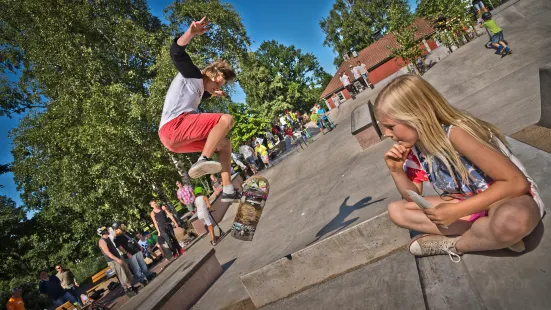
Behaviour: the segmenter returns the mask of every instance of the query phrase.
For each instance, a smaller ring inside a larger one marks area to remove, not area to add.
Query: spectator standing
[[[249,163],[249,166],[254,174],[256,174],[258,166],[257,168],[256,162],[254,156],[254,152],[253,148],[247,145],[241,145],[239,149],[240,152],[248,163]]]
[[[50,276],[46,271],[42,271],[40,274],[39,289],[40,293],[45,294],[51,299],[55,307],[59,307],[69,300],[72,304],[81,302],[68,292],[61,286],[61,282],[58,277],[54,276],[55,275]]]
[[[357,61],[357,65],[356,67],[359,71],[364,81],[365,81],[365,85],[368,85],[372,90],[374,87],[369,80],[369,75],[367,66],[359,61]]]
[[[76,280],[73,274],[69,269],[65,269],[60,265],[59,265],[55,267],[55,268],[57,272],[56,276],[58,277],[61,282],[62,287],[76,298],[78,298],[78,293],[76,292],[76,288],[80,286],[79,285]]]
[[[351,65],[350,64],[350,69],[354,76],[354,81],[351,83],[353,84],[357,81],[365,88],[367,88],[367,85],[364,80],[358,68],[359,67],[354,67]]]
[[[115,238],[114,243],[125,258],[126,263],[129,265],[135,277],[136,281],[141,283],[145,287],[148,283],[151,280],[157,275],[149,271],[145,262],[143,254],[139,245],[126,231],[124,224],[114,223],[112,226],[115,231]]]
[[[214,233],[213,223],[214,221],[210,214],[210,210],[214,211],[207,197],[203,195],[203,188],[197,186],[194,191],[195,195],[197,195],[197,200],[196,198],[195,204],[197,211],[198,219],[203,220],[204,223],[208,228],[209,233],[211,237],[211,245],[216,247],[217,243],[217,238]]]
[[[132,274],[128,268],[128,265],[122,260],[119,252],[114,244],[109,237],[109,231],[104,227],[102,227],[97,230],[101,237],[99,241],[98,240],[98,245],[107,262],[109,268],[115,272],[119,280],[121,285],[124,287],[125,293],[128,297],[134,297],[137,293],[137,289],[131,285]]]
[[[354,87],[350,82],[350,80],[348,76],[345,72],[341,72],[340,80],[342,84],[348,91],[353,99],[355,99],[356,92]]]
[[[266,168],[272,167],[271,166],[267,149],[264,145],[261,145],[257,140],[256,144],[255,151],[262,160],[266,166]]]
[[[22,298],[22,288],[18,287],[17,287],[12,290],[12,292],[11,297],[10,297],[6,306],[6,310],[26,310],[24,302]]]
[[[172,253],[174,259],[186,251],[180,246],[178,241],[175,236],[174,229],[169,220],[169,218],[177,229],[179,226],[174,217],[168,210],[166,207],[159,207],[155,200],[150,201],[150,205],[153,209],[150,214],[156,228],[160,235],[166,243]]]
[[[189,212],[193,212],[194,209],[193,204],[195,198],[192,187],[188,184],[183,185],[180,181],[176,181],[176,185],[178,189],[177,192],[177,197],[181,203],[185,205]]]

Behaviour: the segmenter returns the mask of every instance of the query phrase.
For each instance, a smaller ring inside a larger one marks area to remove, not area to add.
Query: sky
[[[334,74],[336,70],[333,64],[334,55],[330,47],[323,47],[324,36],[319,26],[319,22],[322,18],[327,16],[335,0],[290,0],[268,1],[236,0],[225,1],[232,4],[236,11],[240,13],[243,23],[252,42],[252,49],[255,50],[263,41],[274,40],[286,45],[293,45],[305,52],[313,53],[317,57],[320,64],[328,73]],[[16,116],[12,118],[0,117],[0,164],[10,163],[13,159],[10,152],[11,140],[7,138],[9,130],[17,126],[21,116]],[[13,175],[9,173],[0,176],[0,184],[5,186],[0,189],[0,193],[8,196],[15,200],[18,206],[22,205],[13,180]],[[164,21],[163,9],[173,1],[167,0],[148,0],[153,15],[157,16]],[[245,93],[237,86],[236,93],[231,95],[234,102],[245,102]],[[409,0],[412,11],[415,7],[415,0]]]

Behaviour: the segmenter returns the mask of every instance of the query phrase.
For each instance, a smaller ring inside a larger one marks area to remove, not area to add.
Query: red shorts
[[[177,153],[186,153],[201,152],[203,149],[208,135],[214,126],[218,123],[220,118],[224,114],[218,113],[183,113],[162,126],[159,131],[159,136],[162,143],[168,150]]]

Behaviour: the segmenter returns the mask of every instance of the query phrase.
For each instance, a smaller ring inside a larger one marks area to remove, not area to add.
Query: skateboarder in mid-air
[[[202,99],[206,99],[212,96],[225,96],[224,92],[220,88],[226,83],[236,78],[235,74],[227,62],[219,60],[212,63],[202,70],[195,66],[185,49],[194,36],[203,34],[208,31],[209,21],[204,17],[199,21],[194,21],[182,36],[175,38],[170,48],[170,54],[174,64],[179,71],[170,86],[165,99],[159,130],[159,137],[164,146],[169,150],[176,153],[186,153],[201,152],[200,159],[189,169],[189,177],[196,178],[209,174],[221,173],[223,189],[221,200],[227,203],[239,198],[239,194],[232,185],[230,176],[231,158],[231,142],[225,137],[233,125],[233,119],[231,115],[218,113],[198,113],[198,107]],[[213,160],[212,155],[217,150],[220,163]]]

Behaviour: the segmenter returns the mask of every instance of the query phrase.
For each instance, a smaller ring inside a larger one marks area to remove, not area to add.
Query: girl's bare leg
[[[532,232],[541,219],[539,208],[533,199],[527,195],[524,196],[508,199],[495,203],[489,210],[488,216],[479,219],[473,223],[471,229],[467,230],[459,240],[456,245],[456,249],[461,252],[492,250],[506,248],[518,242],[523,238]]]
[[[456,245],[457,251],[462,252],[492,250],[506,248],[516,243],[529,234],[536,226],[541,219],[539,208],[530,196],[525,195],[520,197],[504,200],[496,203],[490,207],[488,216],[479,219],[472,223],[463,218],[451,224],[448,229],[441,228],[430,221],[419,207],[414,203],[403,200],[393,202],[388,206],[390,219],[398,226],[430,234],[454,236],[462,235]],[[444,202],[457,204],[458,200],[447,201],[435,196],[430,196],[425,198],[435,206]]]

